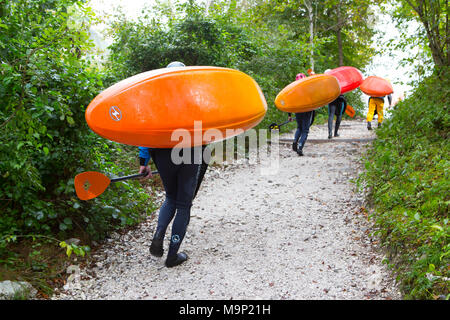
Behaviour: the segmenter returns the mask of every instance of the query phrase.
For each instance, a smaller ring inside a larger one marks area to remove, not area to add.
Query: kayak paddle
[[[274,123],[270,124],[269,129],[270,130],[279,130],[281,126],[282,126],[292,121],[293,120],[288,120],[280,124]]]
[[[345,111],[345,113],[349,116],[353,118],[355,116],[356,112],[352,106],[348,105],[347,104]]]
[[[132,175],[115,178],[111,179],[105,175],[99,172],[92,171],[88,171],[79,174],[75,176],[74,182],[75,188],[76,193],[79,199],[84,200],[89,200],[94,198],[98,196],[104,192],[111,182],[116,182],[141,177],[147,174],[146,172]],[[152,171],[152,174],[157,174],[159,171]]]

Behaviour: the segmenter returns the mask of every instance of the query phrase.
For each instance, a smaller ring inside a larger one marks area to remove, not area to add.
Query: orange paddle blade
[[[109,185],[111,181],[107,176],[101,173],[93,171],[88,171],[79,174],[75,176],[74,183],[77,196],[82,200],[89,200],[96,197],[104,192]]]
[[[353,118],[355,116],[356,112],[353,108],[352,106],[348,105],[347,106],[345,112],[347,115]]]

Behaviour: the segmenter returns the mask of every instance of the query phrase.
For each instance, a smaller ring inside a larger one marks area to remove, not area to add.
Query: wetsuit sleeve
[[[139,155],[140,165],[143,166],[147,166],[149,162],[151,157],[150,155],[149,148],[147,147],[138,147],[139,149]]]

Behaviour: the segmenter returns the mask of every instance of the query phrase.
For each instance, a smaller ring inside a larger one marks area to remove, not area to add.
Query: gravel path
[[[210,167],[192,209],[192,216],[181,250],[187,252],[190,259],[181,266],[169,269],[164,267],[164,259],[151,256],[148,250],[157,219],[150,218],[135,229],[122,236],[115,235],[93,254],[91,268],[81,270],[81,280],[69,283],[71,287],[56,294],[52,299],[297,299],[353,299],[401,299],[397,285],[383,263],[383,255],[375,238],[371,237],[372,226],[363,210],[363,195],[354,193],[355,185],[349,180],[356,177],[361,168],[358,160],[367,142],[348,142],[349,139],[366,139],[374,137],[374,133],[367,130],[363,121],[342,121],[340,136],[327,143],[306,143],[303,158],[292,152],[290,143],[280,144],[280,169],[278,175],[260,175],[261,164],[236,164],[223,167]],[[316,125],[311,128],[309,139],[327,139],[326,125]],[[293,133],[281,136],[292,139]],[[341,138],[347,142],[337,142]],[[165,250],[168,245],[166,236]]]

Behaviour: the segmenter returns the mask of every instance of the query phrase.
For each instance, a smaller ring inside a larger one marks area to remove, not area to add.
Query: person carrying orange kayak
[[[193,201],[198,191],[204,175],[207,169],[209,162],[204,159],[204,151],[207,146],[197,146],[199,147],[184,148],[179,151],[182,153],[186,152],[190,154],[189,161],[175,164],[172,158],[172,148],[155,148],[139,147],[140,173],[149,172],[143,179],[147,179],[152,176],[149,162],[152,158],[160,175],[165,191],[165,200],[159,211],[157,226],[150,247],[150,253],[155,256],[162,257],[164,252],[163,243],[168,226],[173,219],[171,236],[165,265],[170,268],[181,264],[189,258],[185,252],[178,252],[184,238],[190,219],[190,213]],[[185,65],[180,62],[172,62],[166,67],[184,67]]]
[[[378,114],[378,127],[381,127],[381,124],[383,120],[384,119],[383,114],[384,101],[385,97],[370,97],[368,101],[369,109],[367,115],[367,128],[368,130],[372,130],[372,128],[371,123],[375,114]],[[390,93],[387,97],[389,102],[389,106],[393,105],[392,104],[392,97]]]
[[[309,129],[313,122],[315,117],[315,110],[311,111],[298,113],[295,113],[296,120],[297,124],[297,129],[295,133],[293,145],[292,144],[293,151],[297,152],[298,156],[303,156],[303,148],[307,139],[309,133]],[[306,77],[306,75],[302,73],[296,74],[296,81]],[[289,121],[291,118],[291,113],[288,113]]]

